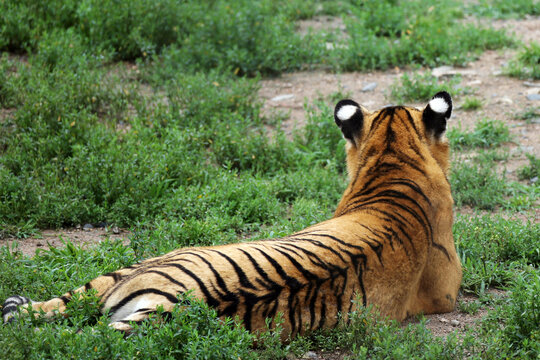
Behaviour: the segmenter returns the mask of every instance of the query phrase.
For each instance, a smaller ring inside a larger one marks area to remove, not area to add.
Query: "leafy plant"
[[[505,68],[505,72],[509,75],[521,78],[525,78],[540,79],[540,66],[539,62],[540,56],[540,44],[535,42],[531,42],[529,46],[525,45],[524,47],[513,60],[509,62],[508,66]]]
[[[474,97],[466,97],[462,105],[462,108],[467,111],[474,110],[476,110],[482,107],[482,100],[478,98]]]
[[[536,178],[540,177],[540,159],[533,154],[525,154],[529,161],[529,165],[525,165],[518,170],[518,178],[521,180],[530,180],[536,177]]]
[[[456,148],[477,147],[483,147],[485,148],[498,146],[506,142],[510,141],[510,133],[507,125],[503,121],[498,120],[483,119],[476,123],[475,128],[472,132],[464,132],[458,127],[451,128],[447,133],[451,146]]]
[[[459,84],[461,80],[459,77],[452,77],[449,81],[439,82],[438,78],[429,73],[414,73],[411,75],[405,73],[392,85],[391,90],[390,97],[400,103],[416,101],[421,102],[429,101],[433,95],[440,91],[446,91],[455,96],[461,94],[468,93],[470,90],[466,88],[461,88]]]

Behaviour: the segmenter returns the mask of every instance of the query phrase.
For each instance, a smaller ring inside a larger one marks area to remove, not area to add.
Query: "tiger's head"
[[[416,183],[428,197],[432,198],[434,207],[449,212],[453,202],[448,178],[449,170],[449,144],[444,134],[452,111],[452,101],[448,92],[438,92],[423,109],[405,106],[390,106],[372,112],[352,100],[341,100],[336,106],[334,113],[335,121],[347,142],[346,148],[347,156],[347,168],[349,176],[349,184],[336,211],[335,217],[345,213],[349,202],[356,201],[358,194],[366,193],[366,189],[383,186],[399,179],[407,179]]]
[[[350,179],[358,175],[359,171],[373,156],[396,153],[401,154],[404,158],[413,161],[425,160],[426,156],[434,159],[446,178],[449,170],[449,147],[445,135],[446,127],[452,111],[452,100],[450,95],[444,91],[436,94],[423,109],[403,106],[386,107],[376,111],[372,112],[350,99],[342,100],[337,103],[334,113],[335,121],[347,142],[347,167]]]

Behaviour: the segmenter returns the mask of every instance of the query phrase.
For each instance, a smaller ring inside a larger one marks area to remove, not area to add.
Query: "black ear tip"
[[[345,99],[338,102],[335,107],[334,116],[335,120],[338,125],[345,121],[347,121],[354,117],[354,116],[360,109],[360,105],[354,101],[349,99]]]
[[[453,106],[451,97],[449,93],[445,91],[441,91],[434,95],[430,101],[428,105],[429,110],[437,114],[444,115],[444,117],[448,119],[451,115]]]
[[[451,105],[452,103],[452,99],[450,94],[446,91],[440,91],[434,95],[432,99],[439,98],[441,98]]]

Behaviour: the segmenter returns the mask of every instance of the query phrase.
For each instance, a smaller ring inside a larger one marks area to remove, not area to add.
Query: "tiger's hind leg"
[[[99,298],[110,289],[112,289],[122,278],[133,270],[129,268],[125,268],[115,272],[110,273],[100,276],[81,287],[73,291],[66,293],[59,297],[54,298],[47,301],[40,302],[36,302],[26,297],[17,295],[9,297],[4,303],[2,307],[2,317],[4,322],[12,322],[18,314],[19,310],[24,313],[28,313],[30,308],[37,313],[44,312],[46,318],[52,318],[56,313],[63,313],[66,309],[66,305],[72,298],[74,294],[80,294],[92,289],[96,290],[96,294]]]
[[[112,322],[108,325],[117,330],[128,334],[132,332],[133,329],[132,324],[141,322],[148,319],[150,315],[158,312],[157,308],[159,307],[163,310],[162,314],[166,315],[171,313],[175,304],[169,303],[164,304],[157,304],[152,307],[142,308],[136,310],[132,313],[122,318]]]

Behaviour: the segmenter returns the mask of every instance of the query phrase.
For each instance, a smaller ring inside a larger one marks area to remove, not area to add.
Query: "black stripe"
[[[174,267],[180,270],[197,282],[200,289],[205,297],[206,302],[212,307],[216,307],[219,305],[219,301],[214,298],[210,293],[203,281],[196,275],[191,271],[183,266],[179,264],[173,263],[164,264],[155,267]]]
[[[165,278],[169,281],[174,284],[182,287],[187,290],[187,287],[181,282],[177,280],[168,274],[161,271],[152,269],[153,270],[148,270],[144,273],[152,273],[157,274]]]
[[[261,275],[266,282],[270,284],[270,286],[261,281],[258,281],[259,284],[264,285],[267,289],[271,288],[274,289],[279,287],[280,289],[284,288],[275,282],[276,281],[271,280],[266,272],[249,253],[242,249],[239,250],[244,253],[248,258],[257,272]]]
[[[335,250],[330,247],[325,245],[319,241],[314,239],[302,238],[296,238],[293,240],[297,240],[309,242],[310,244],[324,249],[331,252],[332,253],[338,257],[339,257],[342,262],[345,262],[345,260],[341,254]]]
[[[158,289],[152,288],[144,288],[146,289],[141,289],[131,293],[114,306],[110,308],[110,314],[115,313],[119,309],[124,306],[132,300],[140,296],[148,294],[155,294],[160,295],[164,297],[172,303],[177,303],[178,299],[173,295]]]
[[[17,307],[17,305],[7,305],[9,306],[4,306],[2,310],[2,315],[4,316],[12,312],[16,311]]]
[[[237,275],[242,286],[243,286],[250,289],[257,290],[257,289],[249,280],[245,273],[237,263],[231,258],[225,254],[217,250],[210,249],[208,250],[218,254],[227,260],[233,267],[236,272]]]
[[[101,276],[108,277],[112,277],[115,282],[117,282],[122,279],[122,276],[115,272],[111,272],[103,275]]]

